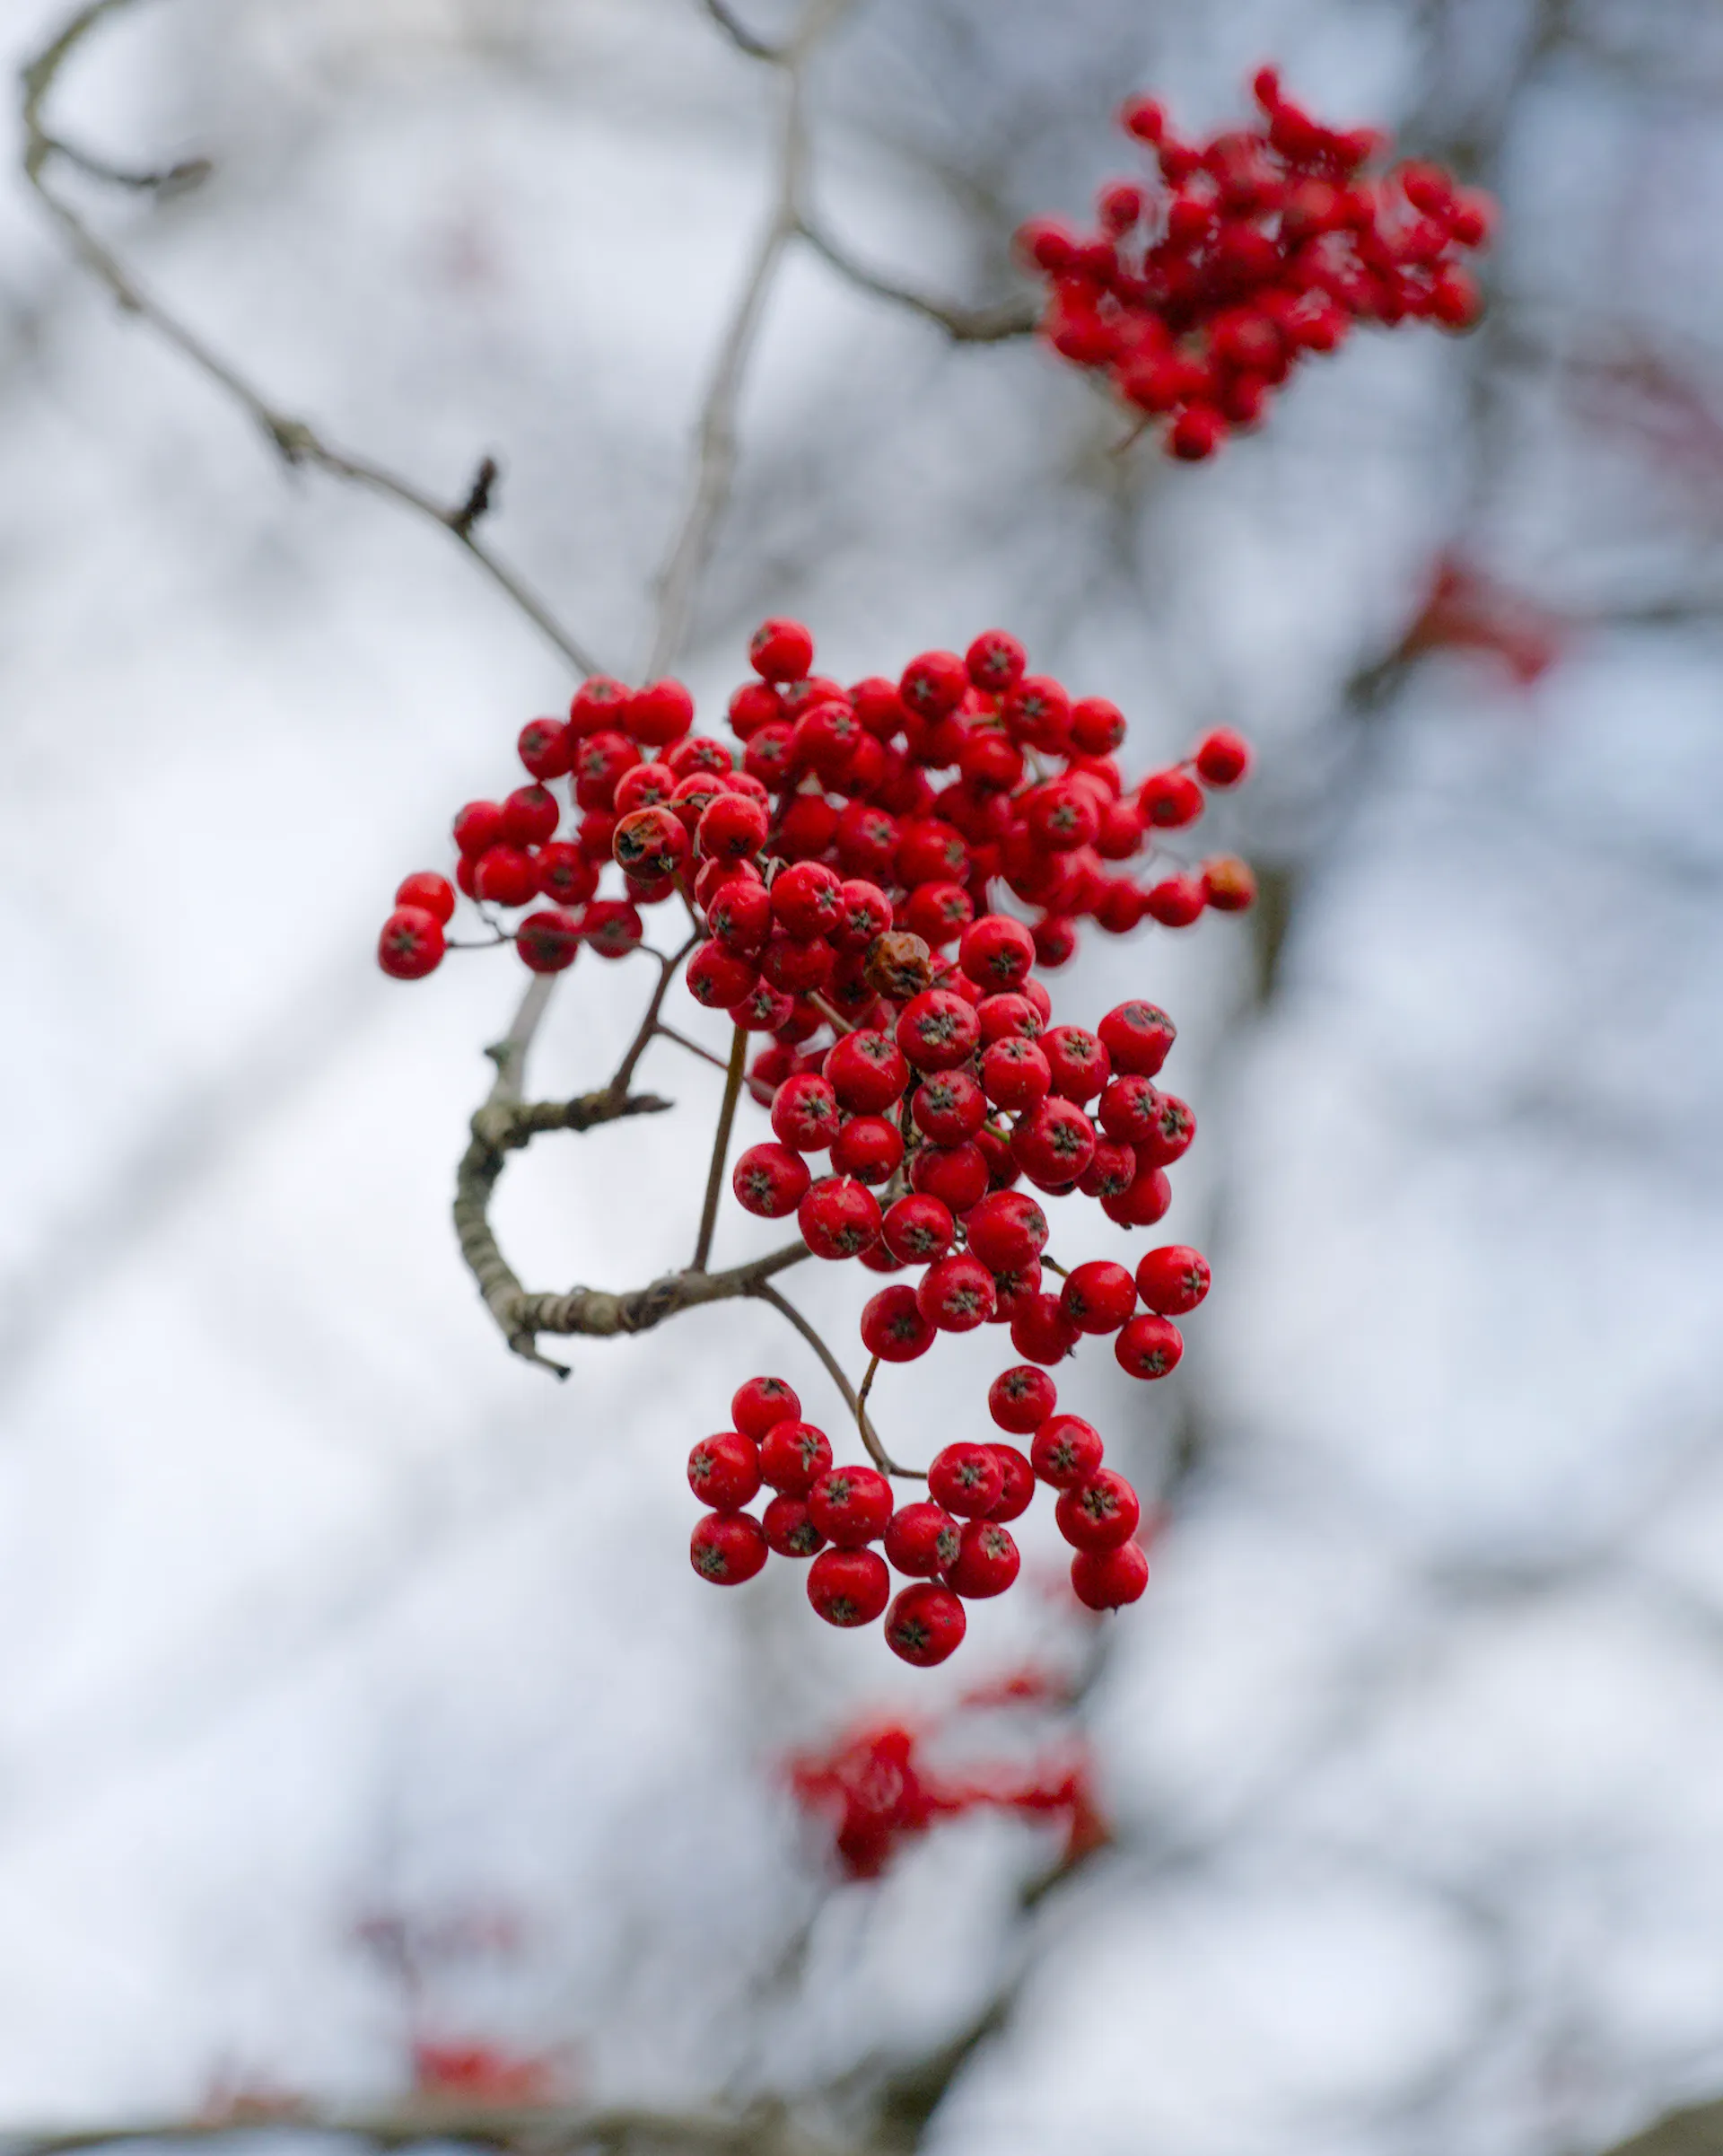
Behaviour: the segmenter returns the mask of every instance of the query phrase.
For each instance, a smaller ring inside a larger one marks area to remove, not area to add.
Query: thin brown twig
[[[662,1030],[660,1015],[668,989],[679,967],[702,939],[697,929],[674,953],[666,954],[649,948],[649,954],[658,960],[660,969],[660,980],[651,998],[638,1030],[611,1081],[611,1091],[618,1095],[625,1092],[637,1065],[652,1039]]]
[[[693,1262],[695,1269],[704,1268],[711,1249],[735,1113],[745,1073],[748,1035],[739,1024],[732,1029],[732,1039],[726,1071],[726,1082],[713,1142]]]
[[[475,535],[473,527],[488,505],[497,472],[494,459],[485,459],[461,500],[452,504],[439,501],[417,485],[373,460],[341,449],[322,437],[308,422],[282,411],[177,315],[148,292],[76,210],[49,185],[48,171],[57,159],[115,185],[162,190],[186,183],[199,168],[195,161],[158,172],[126,171],[73,146],[47,127],[44,106],[61,69],[96,25],[136,0],[90,0],[22,70],[22,170],[26,180],[66,236],[76,258],[105,285],[123,310],[143,321],[251,418],[285,466],[310,466],[415,512],[445,530],[513,604],[584,675],[602,670],[582,645],[512,567]]]
[[[1036,328],[1039,311],[1028,301],[1012,300],[979,307],[966,307],[901,285],[857,262],[802,210],[797,218],[797,235],[832,268],[861,290],[916,313],[939,326],[954,343],[1000,343],[1030,335]]]
[[[925,1480],[924,1471],[904,1468],[891,1458],[870,1419],[864,1404],[826,1342],[810,1322],[763,1277],[742,1293],[768,1302],[785,1318],[815,1351],[847,1404],[864,1445],[876,1466],[886,1475],[906,1479]]]
[[[783,56],[782,48],[751,31],[739,20],[726,0],[704,0],[705,11],[730,41],[748,57],[774,64],[779,63]]]

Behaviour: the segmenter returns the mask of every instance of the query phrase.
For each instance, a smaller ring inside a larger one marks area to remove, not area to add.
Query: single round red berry
[[[853,1113],[879,1113],[895,1105],[909,1082],[909,1067],[901,1051],[884,1033],[865,1029],[846,1036],[836,1043],[827,1056],[823,1072],[843,1108]]]
[[[1151,886],[1144,897],[1146,913],[1162,925],[1170,927],[1188,926],[1200,917],[1207,899],[1202,879],[1190,873],[1168,877]]]
[[[568,842],[553,840],[539,849],[537,864],[538,892],[562,906],[577,907],[593,897],[600,881],[599,868],[578,846]]]
[[[640,946],[644,935],[644,925],[636,906],[627,900],[593,899],[583,915],[583,939],[600,959],[621,960]]]
[[[831,1145],[831,1165],[834,1171],[875,1187],[887,1182],[902,1161],[905,1149],[903,1137],[895,1125],[881,1116],[853,1117],[843,1125]]]
[[[769,816],[765,805],[742,793],[724,791],[713,799],[701,813],[695,829],[698,852],[706,859],[723,861],[751,860],[764,846],[769,828]]]
[[[446,878],[431,872],[417,872],[405,878],[394,895],[396,907],[417,907],[431,914],[441,924],[446,925],[454,913],[457,894]]]
[[[965,1219],[965,1229],[969,1251],[994,1274],[1015,1270],[1037,1258],[1045,1246],[1051,1231],[1045,1213],[1036,1201],[1023,1193],[1010,1191],[993,1194],[977,1204]]]
[[[1138,1544],[1130,1540],[1105,1552],[1076,1551],[1071,1564],[1071,1585],[1079,1599],[1091,1610],[1105,1611],[1136,1602],[1143,1594],[1149,1576],[1148,1558]]]
[[[884,1532],[883,1546],[887,1558],[897,1571],[912,1577],[933,1578],[955,1560],[960,1543],[961,1529],[957,1520],[939,1503],[923,1500],[897,1509]]]
[[[966,1332],[987,1321],[995,1313],[997,1293],[990,1270],[976,1258],[966,1253],[945,1258],[930,1266],[915,1291],[920,1308],[928,1323],[941,1331]]]
[[[1136,1288],[1147,1310],[1169,1318],[1183,1315],[1196,1308],[1207,1295],[1211,1283],[1211,1269],[1205,1257],[1189,1246],[1164,1246],[1149,1252],[1139,1261],[1135,1276]]]
[[[1048,1094],[1052,1082],[1048,1059],[1035,1041],[1016,1035],[1009,1035],[984,1047],[980,1061],[980,1082],[986,1099],[999,1108],[1016,1113],[1032,1108]]]
[[[1038,1044],[1048,1064],[1052,1090],[1060,1098],[1080,1104],[1102,1091],[1110,1075],[1110,1057],[1096,1033],[1076,1025],[1064,1025],[1045,1031]]]
[[[1072,1322],[1081,1332],[1102,1335],[1116,1332],[1136,1310],[1137,1293],[1133,1275],[1125,1266],[1107,1260],[1091,1260],[1074,1267],[1064,1281],[1060,1302]]]
[[[595,674],[581,684],[571,699],[569,723],[577,738],[583,738],[599,730],[615,730],[631,693],[625,684],[613,678]]]
[[[1162,1168],[1178,1160],[1189,1148],[1195,1135],[1194,1115],[1186,1103],[1172,1094],[1155,1094],[1148,1129],[1140,1135],[1119,1131],[1114,1135],[1131,1137],[1140,1169]],[[1119,1082],[1137,1085],[1149,1085],[1143,1079]]]
[[[821,936],[842,922],[842,882],[834,871],[816,860],[799,860],[781,871],[770,887],[773,915],[789,935],[804,941]]]
[[[922,1194],[911,1194],[896,1200],[883,1215],[882,1238],[894,1257],[905,1263],[931,1264],[947,1254],[955,1238],[955,1222],[950,1209],[936,1197]]]
[[[965,1519],[981,1518],[989,1513],[1003,1494],[1004,1468],[991,1446],[984,1443],[960,1442],[942,1448],[930,1465],[927,1477],[930,1497],[955,1516]]]
[[[1018,992],[987,996],[976,1006],[983,1043],[990,1044],[1015,1037],[1035,1041],[1043,1029],[1043,1016],[1028,995]]]
[[[1092,1425],[1078,1417],[1066,1414],[1055,1414],[1044,1422],[1034,1433],[1030,1450],[1030,1460],[1038,1477],[1057,1489],[1069,1489],[1085,1483],[1099,1470],[1104,1454],[1103,1440]]]
[[[802,1408],[798,1396],[787,1381],[777,1377],[763,1375],[750,1378],[734,1393],[730,1404],[732,1422],[737,1430],[757,1442],[779,1422],[798,1420]]]
[[[798,1206],[798,1226],[813,1256],[836,1261],[857,1256],[879,1240],[882,1218],[878,1202],[866,1186],[851,1179],[833,1176],[814,1182]]]
[[[1118,1073],[1152,1077],[1159,1072],[1176,1035],[1172,1021],[1157,1005],[1134,1000],[1115,1007],[1103,1018],[1097,1031],[1110,1057],[1112,1069]]]
[[[1143,781],[1138,792],[1138,805],[1146,824],[1160,828],[1177,828],[1189,825],[1202,815],[1204,804],[1201,787],[1186,770],[1176,767],[1151,775]]]
[[[771,1109],[773,1130],[783,1143],[804,1153],[827,1150],[837,1132],[839,1121],[838,1106],[834,1090],[824,1078],[809,1073],[792,1076],[780,1087]]]
[[[870,1354],[887,1363],[902,1363],[916,1359],[933,1345],[936,1331],[921,1311],[915,1291],[905,1284],[886,1288],[870,1299],[862,1311],[860,1331],[862,1344]]]
[[[538,874],[534,856],[525,849],[506,842],[498,842],[478,856],[474,872],[476,893],[482,900],[508,907],[525,905],[538,893]]]
[[[1068,1319],[1057,1297],[1043,1293],[1019,1300],[1012,1310],[1010,1324],[1010,1341],[1017,1353],[1030,1362],[1045,1365],[1055,1364],[1072,1352],[1080,1336]]]
[[[799,1559],[811,1557],[826,1546],[826,1538],[813,1523],[805,1499],[800,1497],[779,1494],[767,1503],[762,1516],[762,1529],[770,1549],[783,1556]]]
[[[1093,1197],[1120,1196],[1129,1190],[1139,1171],[1134,1148],[1124,1141],[1105,1138],[1098,1143],[1089,1165],[1079,1180],[1078,1188],[1083,1195]]]
[[[1082,1109],[1068,1100],[1052,1095],[1019,1118],[1011,1135],[1011,1155],[1030,1180],[1044,1189],[1061,1189],[1075,1182],[1090,1162],[1097,1142],[1096,1127]]]
[[[917,1088],[911,1101],[912,1118],[916,1128],[936,1144],[946,1147],[961,1144],[974,1136],[986,1119],[987,1101],[977,1081],[968,1071],[958,1069],[930,1074]]]
[[[1061,1535],[1076,1548],[1097,1552],[1116,1547],[1133,1535],[1141,1516],[1141,1505],[1133,1486],[1117,1472],[1103,1468],[1078,1485],[1065,1486],[1055,1507],[1055,1521]]]
[[[1202,872],[1203,890],[1206,905],[1217,911],[1225,913],[1246,910],[1255,901],[1257,890],[1256,880],[1248,864],[1235,856],[1219,856],[1203,863]]]
[[[814,1558],[806,1580],[809,1600],[820,1617],[836,1626],[849,1628],[870,1623],[882,1614],[890,1598],[890,1579],[886,1561],[871,1549],[851,1547],[827,1548]]]
[[[993,1380],[988,1395],[990,1415],[997,1425],[1013,1434],[1030,1434],[1054,1413],[1057,1395],[1054,1380],[1033,1364],[1019,1364],[1007,1369]]]
[[[947,651],[930,651],[911,661],[900,679],[899,692],[905,706],[920,718],[936,720],[958,708],[970,684],[966,662]]]
[[[487,801],[475,801],[467,804],[458,811],[453,820],[452,832],[458,849],[462,855],[477,859],[503,839],[503,811],[500,804]]]
[[[948,1147],[925,1144],[914,1155],[909,1176],[914,1192],[936,1198],[956,1214],[966,1214],[986,1195],[990,1179],[989,1158],[977,1141],[987,1134],[978,1131],[975,1140]]]
[[[979,1021],[974,1006],[960,996],[943,989],[927,989],[913,997],[899,1016],[895,1035],[897,1046],[910,1064],[923,1072],[949,1070],[967,1061],[979,1043]]]
[[[1000,1464],[1003,1479],[1001,1496],[986,1516],[993,1521],[1008,1521],[1017,1519],[1028,1510],[1033,1499],[1036,1478],[1028,1458],[1015,1447],[990,1442],[989,1449]]]
[[[1129,1189],[1121,1197],[1106,1196],[1100,1201],[1104,1211],[1121,1226],[1150,1227],[1164,1216],[1171,1204],[1171,1188],[1169,1179],[1163,1170],[1141,1167]]]
[[[684,685],[672,679],[664,679],[644,685],[628,698],[623,720],[634,740],[650,747],[663,747],[678,741],[691,730],[694,715],[694,701]]]
[[[1106,756],[1124,743],[1128,728],[1124,714],[1109,700],[1097,697],[1077,700],[1071,707],[1069,725],[1072,746],[1086,755]]]
[[[915,1667],[930,1667],[947,1660],[961,1643],[967,1626],[962,1602],[949,1588],[931,1581],[919,1581],[901,1591],[891,1605],[885,1620],[885,1637],[893,1652]]]
[[[781,1219],[798,1210],[811,1185],[811,1175],[801,1155],[777,1143],[766,1142],[747,1149],[738,1159],[731,1175],[732,1192],[745,1210],[759,1218]]]
[[[1001,915],[988,915],[973,923],[964,933],[959,948],[959,963],[965,975],[987,993],[1008,993],[1016,990],[1028,975],[1036,960],[1032,933],[1022,923]]]
[[[729,951],[715,942],[704,943],[689,960],[684,978],[690,994],[704,1009],[728,1010],[749,994],[758,985],[758,974],[751,961]]]
[[[561,812],[556,798],[546,787],[535,784],[514,790],[505,799],[503,805],[503,836],[505,841],[521,847],[532,846],[555,836]]]
[[[1016,1579],[1021,1561],[1015,1540],[1004,1525],[990,1519],[970,1520],[962,1529],[958,1558],[943,1573],[945,1582],[964,1599],[988,1599],[1005,1591]]]
[[[785,1419],[772,1425],[759,1442],[759,1460],[763,1481],[786,1495],[807,1496],[817,1479],[831,1466],[832,1448],[825,1432],[800,1419]]]
[[[415,979],[426,977],[440,964],[446,950],[442,924],[433,913],[418,906],[399,906],[385,922],[379,939],[378,958],[380,968],[394,978]]]
[[[754,1577],[765,1564],[769,1549],[759,1522],[747,1513],[735,1511],[714,1511],[704,1515],[693,1529],[690,1547],[691,1563],[700,1577],[717,1584],[738,1584]]]
[[[539,717],[529,721],[518,736],[517,749],[521,763],[535,778],[543,781],[566,775],[570,769],[576,742],[565,721],[551,717]]]
[[[765,680],[775,683],[802,680],[811,670],[815,644],[810,632],[801,624],[792,619],[774,618],[763,621],[751,636],[748,648],[750,663]]]
[[[690,1451],[687,1466],[688,1481],[695,1497],[716,1511],[736,1511],[749,1503],[761,1486],[757,1445],[752,1439],[733,1429],[713,1435],[699,1442]]]
[[[563,971],[575,960],[583,937],[584,923],[581,916],[559,908],[532,912],[520,922],[515,936],[517,952],[523,963],[534,972],[548,974]]]
[[[1141,1380],[1155,1380],[1166,1375],[1176,1363],[1183,1353],[1183,1337],[1169,1319],[1152,1313],[1134,1317],[1120,1331],[1115,1345],[1115,1359],[1127,1374]]]
[[[1230,787],[1244,777],[1249,767],[1250,749],[1243,737],[1229,729],[1220,728],[1210,732],[1198,745],[1193,758],[1198,778],[1206,785],[1216,788]]]
[[[889,1482],[877,1470],[865,1465],[827,1468],[808,1492],[810,1516],[818,1529],[840,1548],[859,1548],[879,1538],[893,1513],[894,1503]]]
[[[1021,679],[1027,662],[1023,645],[1014,637],[1001,629],[985,630],[971,643],[965,656],[966,670],[972,685],[990,695],[1007,694]]]
[[[763,949],[770,931],[772,914],[770,896],[765,886],[757,881],[738,880],[724,883],[705,910],[713,937],[729,951],[752,959]]]

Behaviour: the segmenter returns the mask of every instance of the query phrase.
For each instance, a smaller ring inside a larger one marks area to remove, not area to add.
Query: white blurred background
[[[0,2123],[19,2127],[188,2117],[224,2090],[283,2090],[339,2109],[403,2093],[415,2038],[549,2057],[580,2099],[696,2105],[906,2073],[1011,1996],[894,2146],[990,2156],[1589,2151],[1723,2082],[1723,31],[1705,0],[858,1],[812,75],[817,199],[858,255],[908,284],[976,302],[1010,295],[1009,231],[1120,168],[1118,99],[1152,85],[1192,127],[1220,124],[1265,57],[1325,116],[1381,120],[1500,192],[1506,224],[1481,334],[1362,336],[1211,469],[1173,468],[1032,342],[965,347],[798,255],[775,292],[747,395],[739,480],[682,668],[714,722],[762,613],[800,613],[844,679],[1004,624],[1044,668],[1127,709],[1140,771],[1224,720],[1261,741],[1261,771],[1229,833],[1266,872],[1263,916],[1097,944],[1055,986],[1063,1019],[1146,992],[1180,1020],[1176,1076],[1202,1126],[1168,1227],[1211,1249],[1218,1287],[1156,1398],[1086,1372],[1064,1389],[1176,1502],[1146,1601],[1120,1623],[1086,1711],[1115,1845],[1026,1917],[1015,1897],[1048,1854],[1033,1829],[986,1819],[940,1828],[878,1885],[836,1885],[777,1767],[873,1708],[922,1713],[1063,1634],[1029,1594],[977,1611],[963,1657],[931,1678],[812,1621],[792,1578],[718,1597],[688,1570],[683,1456],[749,1372],[774,1367],[834,1415],[818,1366],[768,1312],[722,1305],[634,1344],[576,1343],[565,1388],[508,1356],[475,1299],[447,1223],[450,1179],[520,971],[477,954],[406,990],[374,971],[375,926],[401,873],[444,863],[450,808],[507,782],[518,726],[567,698],[569,670],[434,530],[275,459],[246,421],[74,265],[20,178],[0,192],[0,972],[8,1167],[0,1240]],[[455,499],[484,451],[504,468],[492,534],[610,667],[638,669],[707,369],[771,187],[776,86],[689,0],[153,0],[93,37],[56,93],[56,122],[122,162],[210,156],[208,182],[168,202],[64,181],[139,274],[284,408]],[[689,1112],[538,1145],[509,1169],[497,1220],[530,1283],[636,1284],[685,1255],[716,1084],[668,1057],[647,1074]],[[1395,658],[1445,555],[1541,621],[1555,662],[1528,686],[1487,651]],[[596,1083],[631,1029],[643,969],[582,965],[538,1049],[538,1091]],[[976,1400],[997,1338],[881,1381],[880,1421],[911,1454]],[[862,1291],[847,1272],[793,1286],[844,1335]],[[64,10],[8,0],[0,31],[21,62]],[[757,1246],[730,1210],[719,1254]]]

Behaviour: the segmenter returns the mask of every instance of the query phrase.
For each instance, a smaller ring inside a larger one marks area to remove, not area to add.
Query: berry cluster
[[[1049,968],[1074,951],[1078,919],[1122,933],[1151,918],[1171,927],[1249,905],[1255,890],[1247,866],[1230,855],[1179,864],[1147,881],[1122,872],[1160,836],[1195,823],[1208,790],[1233,785],[1248,765],[1246,743],[1225,728],[1210,733],[1187,760],[1127,788],[1113,754],[1125,737],[1124,714],[1104,697],[1072,698],[1052,677],[1028,675],[1023,646],[1001,630],[977,637],[966,656],[931,651],[912,661],[896,683],[877,677],[845,688],[812,673],[813,640],[799,623],[768,620],[751,640],[755,678],[731,696],[728,715],[740,749],[693,731],[694,702],[682,684],[665,679],[635,690],[596,676],[574,693],[567,720],[533,719],[517,744],[529,780],[499,801],[470,802],[455,815],[456,883],[531,970],[561,971],[586,943],[599,958],[623,958],[643,940],[643,909],[681,896],[696,903],[713,933],[688,986],[707,1006],[739,1010],[753,1030],[802,1040],[826,1021],[818,998],[853,1018],[871,1001],[863,971],[874,938],[893,926],[938,950],[954,942],[1002,885],[1031,913],[1032,959]],[[422,978],[441,962],[457,897],[446,877],[420,872],[403,881],[378,946],[381,968],[398,978]],[[774,910],[763,887],[774,867],[797,870]],[[613,862],[620,888],[599,894]],[[859,882],[875,892],[857,914]]]
[[[861,1726],[821,1752],[799,1755],[788,1763],[791,1789],[802,1808],[832,1825],[835,1855],[850,1878],[877,1878],[901,1845],[918,1837],[943,1820],[986,1808],[1063,1826],[1063,1862],[1071,1862],[1105,1843],[1108,1830],[1094,1798],[1087,1761],[1080,1751],[1065,1750],[1025,1766],[1004,1766],[958,1775],[942,1773],[929,1761],[924,1731],[897,1722]]]
[[[1031,220],[1017,235],[1021,253],[1052,285],[1040,333],[1069,362],[1106,372],[1119,397],[1147,420],[1167,416],[1168,452],[1192,461],[1211,456],[1232,429],[1255,425],[1301,356],[1334,352],[1354,323],[1393,325],[1420,318],[1456,331],[1472,327],[1482,310],[1477,285],[1457,257],[1488,240],[1494,206],[1436,164],[1412,161],[1372,177],[1367,169],[1387,147],[1377,130],[1326,128],[1282,95],[1275,70],[1261,69],[1251,85],[1264,117],[1255,128],[1222,131],[1203,145],[1177,140],[1154,101],[1132,99],[1119,115],[1124,130],[1154,151],[1164,191],[1125,179],[1103,187],[1098,199],[1098,231],[1086,236],[1053,219]]]

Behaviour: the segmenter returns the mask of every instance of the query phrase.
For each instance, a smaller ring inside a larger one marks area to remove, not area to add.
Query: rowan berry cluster
[[[529,780],[499,801],[472,801],[455,815],[456,883],[531,970],[562,971],[586,944],[600,958],[623,958],[643,940],[643,909],[681,897],[695,903],[713,933],[688,980],[697,999],[789,1047],[829,1021],[821,1002],[854,1019],[873,999],[863,973],[872,941],[889,926],[941,950],[987,909],[1001,881],[1029,912],[1034,962],[1055,968],[1073,953],[1080,918],[1116,934],[1151,918],[1172,927],[1250,904],[1255,887],[1246,865],[1231,855],[1163,866],[1150,880],[1122,872],[1159,836],[1195,823],[1208,790],[1233,785],[1248,765],[1246,743],[1225,728],[1208,734],[1187,760],[1127,788],[1113,753],[1125,738],[1124,715],[1104,697],[1072,698],[1052,677],[1029,675],[1022,645],[1001,630],[978,636],[966,653],[923,653],[896,682],[875,677],[846,688],[812,673],[813,640],[799,623],[767,621],[751,641],[756,677],[731,696],[728,717],[740,749],[693,731],[694,702],[681,683],[663,679],[636,690],[596,676],[575,691],[567,719],[533,719],[517,743]],[[380,964],[398,978],[422,978],[441,963],[457,896],[446,877],[420,872],[403,881],[380,941]],[[795,869],[776,910],[767,903],[765,875]],[[620,887],[599,895],[613,862]]]
[[[822,1751],[799,1754],[788,1763],[789,1785],[802,1808],[831,1825],[836,1858],[852,1879],[877,1878],[902,1845],[945,1821],[984,1808],[1063,1827],[1063,1861],[1071,1862],[1105,1843],[1108,1832],[1093,1792],[1087,1759],[1080,1750],[1067,1749],[1023,1766],[1005,1765],[958,1774],[943,1772],[929,1758],[928,1730],[894,1722],[862,1724]]]
[[[1178,140],[1158,102],[1133,98],[1119,115],[1125,132],[1154,151],[1162,188],[1123,178],[1099,190],[1097,232],[1083,234],[1054,219],[1031,220],[1017,234],[1020,252],[1052,285],[1040,333],[1069,362],[1106,372],[1118,396],[1146,420],[1166,416],[1168,453],[1193,461],[1211,456],[1232,429],[1254,425],[1301,358],[1336,350],[1355,323],[1390,325],[1423,319],[1456,332],[1473,327],[1481,312],[1480,291],[1458,257],[1487,241],[1494,205],[1432,162],[1409,162],[1374,175],[1368,169],[1387,151],[1386,138],[1372,128],[1330,129],[1283,96],[1275,70],[1262,68],[1251,84],[1264,117],[1257,127],[1221,131],[1204,145]]]

